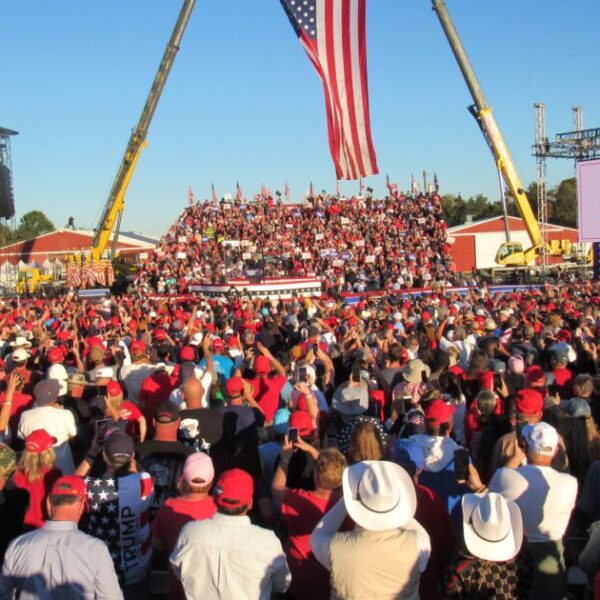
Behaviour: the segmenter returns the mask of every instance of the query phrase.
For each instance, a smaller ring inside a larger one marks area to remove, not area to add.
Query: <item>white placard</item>
[[[183,244],[185,244],[187,241],[187,237],[185,236],[179,236],[178,239],[178,243]]]
[[[228,202],[231,202],[233,198],[232,194],[231,193],[227,193],[223,195],[223,199]]]
[[[186,259],[186,253],[184,252],[177,252],[177,259]]]
[[[455,237],[451,236],[447,236],[446,241],[449,244],[454,244],[456,240]]]
[[[323,240],[324,238],[324,234],[320,233],[319,233],[315,235],[315,240],[318,241]]]
[[[349,224],[350,220],[349,219],[345,217],[341,217],[340,220],[341,224],[344,225],[345,225]]]
[[[424,224],[426,220],[424,217],[422,217],[417,219],[418,224]]]
[[[302,252],[301,257],[306,260],[312,258],[312,254],[309,252]]]
[[[373,255],[367,255],[365,258],[365,263],[374,263],[375,261],[375,256]]]
[[[148,254],[147,252],[143,252],[139,254],[139,258],[142,260],[146,260],[148,258]]]
[[[230,210],[231,208],[231,204],[229,203],[223,203],[222,206],[223,210]]]
[[[332,261],[332,266],[337,267],[341,267],[344,265],[344,261],[339,259],[336,259]]]
[[[354,242],[355,246],[360,247],[364,247],[365,245],[365,244],[364,240],[357,240]]]
[[[248,252],[244,252],[242,255],[242,259],[245,260],[250,260],[252,255]]]

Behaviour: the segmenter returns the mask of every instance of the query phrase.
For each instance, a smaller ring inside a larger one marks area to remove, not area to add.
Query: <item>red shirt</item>
[[[184,525],[191,521],[198,521],[211,518],[216,513],[217,508],[212,495],[200,500],[194,501],[183,500],[181,497],[168,498],[160,508],[151,526],[152,536],[160,539],[164,541],[168,553],[171,554],[176,545],[179,534]]]
[[[288,539],[285,549],[289,567],[292,575],[292,581],[289,591],[291,595],[297,598],[311,598],[311,600],[328,600],[330,596],[330,574],[315,558],[310,547],[310,537],[314,529],[322,517],[336,502],[338,498],[320,498],[314,492],[300,489],[288,489],[285,494],[281,509],[281,517],[288,525]],[[346,521],[340,530],[346,531],[352,529]]]
[[[429,534],[431,545],[431,553],[426,569],[421,576],[419,591],[419,595],[422,600],[436,600],[441,597],[438,588],[438,583],[442,577],[445,566],[457,547],[458,541],[456,530],[448,512],[446,505],[434,491],[417,483],[415,487],[417,499],[417,507],[415,518]]]
[[[13,435],[16,435],[21,414],[26,410],[33,407],[33,396],[19,392],[14,392],[10,414],[9,423],[10,428]],[[0,394],[0,406],[3,406],[6,399],[6,393],[5,391]]]
[[[43,526],[44,522],[47,517],[46,504],[45,500],[47,495],[51,490],[54,483],[62,474],[61,469],[47,468],[43,470],[43,476],[34,481],[29,481],[24,473],[19,470],[15,471],[13,478],[13,482],[15,486],[25,490],[29,493],[29,506],[24,519],[24,527],[28,530],[36,529]]]
[[[249,381],[253,387],[253,396],[264,413],[266,422],[273,421],[275,414],[279,407],[280,393],[287,381],[285,375],[277,375],[271,378],[256,378]]]

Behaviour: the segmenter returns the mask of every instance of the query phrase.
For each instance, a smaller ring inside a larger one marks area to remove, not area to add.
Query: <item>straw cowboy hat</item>
[[[520,509],[514,501],[508,500],[499,494],[491,492],[483,495],[475,494],[465,494],[462,499],[463,517],[463,531],[465,544],[470,553],[479,558],[492,561],[507,561],[513,559],[518,553],[521,547],[523,538],[523,527]]]
[[[394,463],[386,461],[363,461],[348,467],[343,473],[343,498],[346,509],[349,515],[355,522],[366,530],[375,531],[381,531],[400,528],[408,523],[414,516],[416,509],[416,495],[414,485],[408,473],[401,467]]]

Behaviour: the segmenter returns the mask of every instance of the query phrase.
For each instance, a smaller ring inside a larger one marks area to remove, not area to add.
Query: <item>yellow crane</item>
[[[557,240],[545,241],[515,165],[491,108],[487,102],[448,10],[444,0],[432,0],[433,9],[437,15],[474,102],[470,110],[476,119],[492,152],[498,168],[512,195],[525,226],[531,245],[525,250],[520,242],[507,241],[501,245],[496,254],[496,263],[507,266],[524,266],[533,264],[541,252],[570,258],[572,251],[572,243],[568,240]]]
[[[96,263],[101,260],[108,245],[111,236],[114,231],[111,254],[111,260],[115,257],[121,220],[124,208],[125,195],[142,150],[146,146],[148,129],[178,50],[183,35],[195,4],[195,0],[184,0],[181,10],[169,41],[167,45],[138,123],[132,132],[109,195],[104,207],[102,215],[95,230],[95,236],[91,246],[90,260]]]

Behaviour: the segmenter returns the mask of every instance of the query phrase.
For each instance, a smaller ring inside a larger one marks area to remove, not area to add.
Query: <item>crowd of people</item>
[[[298,297],[287,303],[258,299],[161,298],[136,292],[92,302],[70,293],[56,299],[0,303],[0,523],[0,598],[144,598],[163,593],[172,598],[466,598],[565,598],[568,592],[568,568],[577,565],[589,575],[589,589],[600,598],[600,404],[599,397],[600,286],[592,282],[493,294],[484,285],[463,295],[449,291],[405,299],[391,293],[350,305],[328,296],[318,300]],[[221,208],[211,223],[222,236],[230,233]],[[177,225],[186,231],[186,216],[212,209],[194,205]],[[254,210],[284,214],[284,208],[257,205]],[[217,243],[201,241],[195,248],[219,250]]]
[[[439,196],[435,194],[393,195],[384,199],[360,198],[343,199],[327,195],[310,197],[303,205],[291,205],[273,201],[271,197],[259,197],[247,202],[241,200],[195,203],[185,209],[144,264],[137,280],[137,286],[161,292],[184,292],[191,281],[218,283],[245,277],[252,278],[319,276],[323,278],[324,289],[337,292],[379,289],[404,289],[453,282],[454,269],[447,242],[446,226]]]

